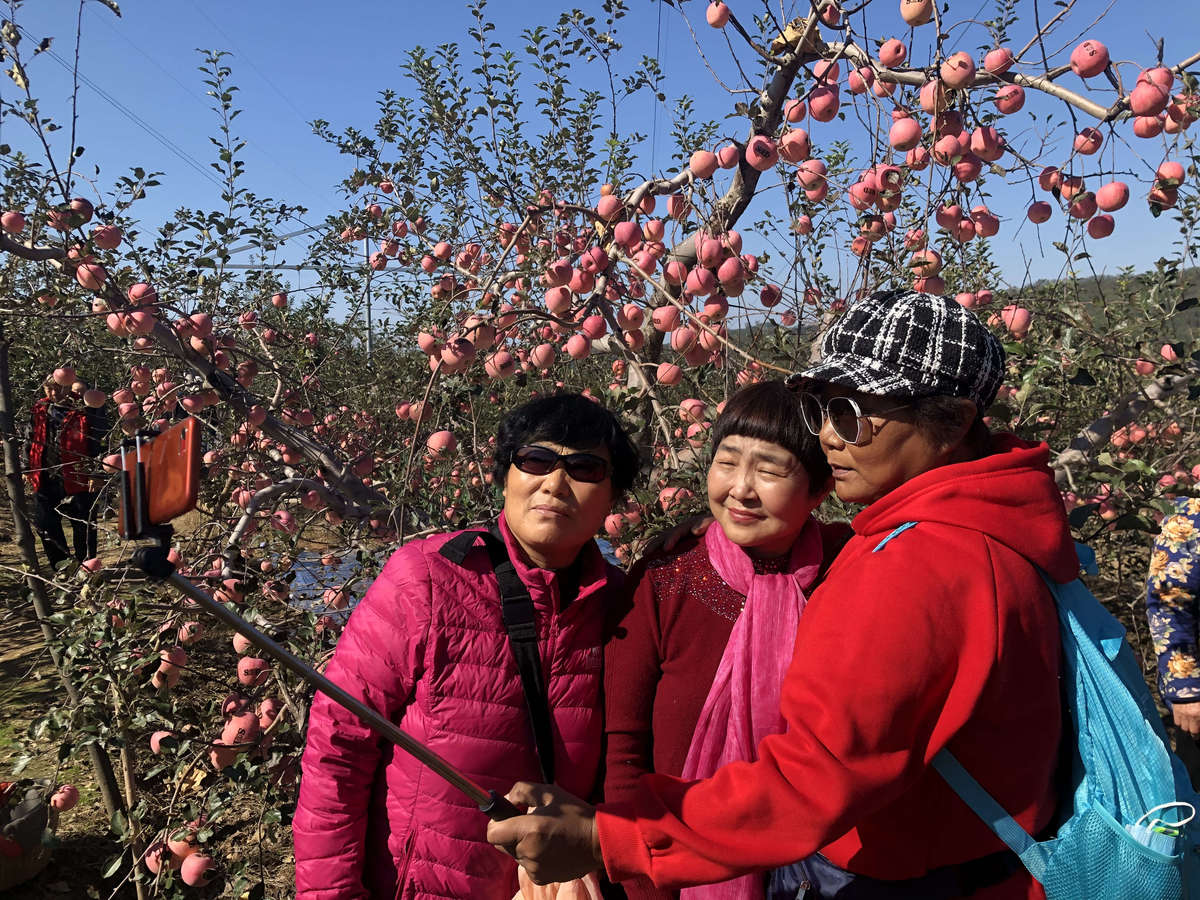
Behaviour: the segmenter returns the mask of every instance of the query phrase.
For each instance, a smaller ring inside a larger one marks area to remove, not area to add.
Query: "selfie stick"
[[[127,467],[123,474],[122,499],[133,499],[124,508],[125,522],[134,526],[126,529],[126,537],[158,537],[159,543],[154,546],[141,546],[133,553],[133,562],[151,577],[169,582],[207,611],[245,637],[254,645],[276,659],[289,671],[308,682],[342,707],[353,713],[372,729],[428,767],[475,802],[479,809],[496,822],[521,814],[510,802],[494,790],[486,790],[429,748],[397,727],[380,714],[319,673],[289,650],[266,635],[176,571],[175,566],[168,558],[171,525],[145,526],[145,475],[140,458],[143,444],[139,439],[134,445],[137,451],[137,470],[131,479]]]

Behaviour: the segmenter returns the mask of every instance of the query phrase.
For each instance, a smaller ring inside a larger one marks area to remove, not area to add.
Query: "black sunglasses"
[[[587,483],[599,483],[608,476],[610,467],[609,461],[595,454],[582,452],[566,454],[559,454],[545,447],[534,445],[525,445],[517,450],[513,458],[513,465],[519,470],[527,474],[538,476],[547,475],[561,464],[569,478],[575,481]]]
[[[835,433],[848,444],[857,445],[863,437],[862,422],[866,416],[882,416],[908,408],[909,404],[898,405],[885,410],[864,412],[855,400],[846,396],[834,396],[824,403],[814,394],[801,390],[797,395],[800,402],[801,413],[806,427],[815,436],[819,436],[825,419],[829,420]]]

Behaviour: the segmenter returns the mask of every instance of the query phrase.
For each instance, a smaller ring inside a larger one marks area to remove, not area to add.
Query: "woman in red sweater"
[[[763,739],[755,761],[729,763],[708,779],[688,780],[655,773],[643,776],[631,801],[593,807],[554,788],[520,783],[508,794],[511,801],[536,807],[531,814],[489,825],[489,841],[520,861],[536,882],[562,880],[602,864],[613,882],[645,876],[666,889],[714,882],[819,856],[820,871],[798,880],[791,896],[999,900],[1035,900],[1045,894],[992,832],[931,767],[932,758],[946,747],[1027,833],[1037,834],[1051,822],[1058,802],[1055,778],[1062,725],[1058,682],[1061,652],[1056,608],[1039,570],[1060,584],[1078,575],[1078,560],[1049,463],[1049,447],[990,432],[982,421],[1005,372],[1003,347],[975,316],[946,298],[898,290],[873,295],[850,306],[823,338],[821,362],[798,378],[807,422],[819,435],[841,499],[866,505],[851,523],[855,533],[811,598],[796,630],[793,656],[780,693],[786,731]]]
[[[817,441],[803,425],[798,397],[780,381],[752,384],[733,395],[714,424],[712,440],[715,449],[707,480],[709,505],[716,522],[703,537],[687,539],[672,551],[644,561],[635,573],[632,600],[605,652],[606,801],[623,803],[635,797],[639,776],[652,772],[688,778],[706,778],[727,762],[754,759],[760,739],[785,727],[779,708],[779,689],[791,654],[795,628],[807,598],[828,561],[850,534],[847,525],[821,526],[810,515],[832,488],[831,470]],[[761,875],[747,875],[721,885],[684,889],[683,900],[700,900],[714,896],[760,900],[765,894]],[[679,894],[656,888],[647,878],[625,883],[629,900],[667,900]]]

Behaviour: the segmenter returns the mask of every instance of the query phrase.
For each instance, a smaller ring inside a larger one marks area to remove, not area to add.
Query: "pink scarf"
[[[753,559],[715,524],[706,531],[705,544],[713,568],[728,585],[747,599],[733,628],[699,718],[682,773],[683,779],[704,779],[729,762],[756,760],[758,743],[767,735],[784,732],[785,722],[780,711],[781,686],[792,657],[796,628],[807,599],[804,592],[816,580],[822,559],[822,543],[818,523],[811,517],[794,543],[784,572],[755,574]],[[748,875],[718,884],[683,889],[680,900],[762,900],[764,889],[761,875]]]

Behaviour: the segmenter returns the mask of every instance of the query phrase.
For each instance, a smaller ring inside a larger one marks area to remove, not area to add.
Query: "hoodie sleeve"
[[[296,867],[296,895],[299,900],[369,900],[363,881],[367,810],[380,753],[380,738],[351,713],[318,692],[312,703],[302,764],[302,778],[293,827]],[[332,681],[394,722],[399,720],[420,676],[431,614],[431,577],[418,541],[394,553],[349,619],[325,674]]]
[[[731,763],[704,781],[689,782],[656,774],[644,776],[633,801],[600,807],[597,822],[606,870],[614,882],[646,874],[661,888],[720,881],[751,871],[788,864],[817,851],[916,785],[932,756],[964,725],[987,683],[997,644],[995,602],[981,538],[934,532],[938,554],[916,541],[896,541],[883,552],[839,560],[802,615],[793,656],[780,699],[788,730],[761,742],[758,761]]]
[[[1200,499],[1180,500],[1176,514],[1165,519],[1151,552],[1147,597],[1147,616],[1158,664],[1160,688],[1163,697],[1170,702],[1200,701],[1200,666],[1198,605],[1200,601]]]

